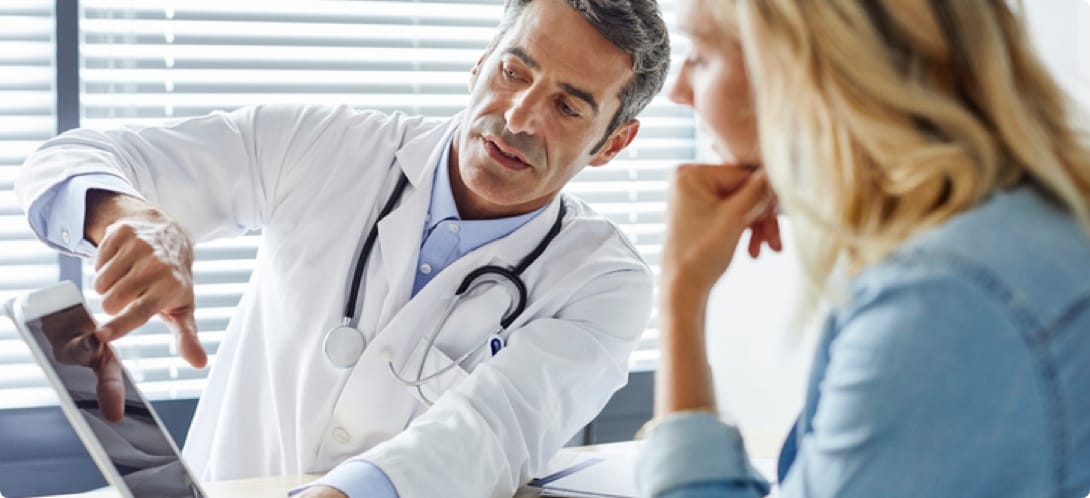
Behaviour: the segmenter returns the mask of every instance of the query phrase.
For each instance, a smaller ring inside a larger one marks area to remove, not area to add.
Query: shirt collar
[[[449,163],[450,149],[453,142],[453,138],[447,143],[436,165],[435,175],[432,188],[427,227],[429,231],[441,222],[447,220],[461,220],[460,215],[453,197],[449,174]]]
[[[440,223],[450,220],[457,221],[460,226],[460,247],[463,253],[468,252],[485,244],[504,237],[515,231],[543,211],[545,207],[521,215],[487,220],[462,220],[454,200],[450,180],[450,152],[454,133],[445,146],[437,164],[432,188],[431,199],[425,233],[425,238]]]

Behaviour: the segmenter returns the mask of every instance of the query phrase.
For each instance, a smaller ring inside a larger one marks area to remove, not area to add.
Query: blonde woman
[[[663,354],[654,421],[639,466],[641,494],[657,498],[754,497],[768,493],[768,483],[750,466],[738,430],[719,421],[704,346],[704,319],[709,291],[728,266],[744,229],[755,228],[749,252],[757,254],[762,240],[778,244],[773,224],[761,221],[774,191],[781,209],[790,216],[814,298],[826,310],[803,411],[779,458],[780,497],[1085,497],[1090,488],[1090,149],[1075,125],[1075,111],[1032,51],[1016,7],[1004,0],[683,0],[680,17],[693,42],[671,97],[694,108],[711,130],[724,165],[683,165],[676,174],[662,274]]]

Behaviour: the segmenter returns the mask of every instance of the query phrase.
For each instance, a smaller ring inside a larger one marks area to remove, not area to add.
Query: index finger
[[[95,333],[100,340],[107,342],[123,336],[146,323],[158,312],[159,305],[156,299],[147,294],[130,303],[130,304],[118,315],[98,329]]]
[[[738,166],[719,164],[693,163],[679,165],[675,173],[678,183],[694,182],[703,185],[702,189],[710,189],[712,194],[721,197],[731,194],[744,185],[753,174],[752,170]]]
[[[102,353],[94,367],[97,378],[97,387],[96,392],[101,412],[108,421],[115,422],[120,421],[124,415],[125,390],[123,380],[121,363],[113,354],[111,349],[106,344],[102,344]]]
[[[122,224],[123,225],[112,225],[107,228],[105,235],[96,252],[94,267],[96,271],[102,268],[124,245],[131,237],[133,230],[131,226]]]

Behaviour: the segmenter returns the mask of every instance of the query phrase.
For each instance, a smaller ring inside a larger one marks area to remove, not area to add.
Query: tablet
[[[64,414],[106,479],[123,498],[206,498],[154,410],[138,389],[111,346],[98,341],[93,332],[97,327],[77,287],[68,281],[8,301],[4,307],[57,395]],[[117,410],[123,404],[123,414]]]

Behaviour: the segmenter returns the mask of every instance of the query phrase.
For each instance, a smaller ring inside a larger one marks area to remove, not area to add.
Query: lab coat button
[[[430,264],[424,263],[425,264],[421,264],[419,268],[420,272],[426,275],[430,274],[432,270],[432,266]]]
[[[448,225],[448,230],[453,233],[458,233],[460,230],[460,225],[459,225],[455,223],[452,223]]]
[[[61,234],[62,239],[65,244],[69,244],[70,242],[70,236],[68,230],[63,230]]]
[[[343,444],[348,443],[351,439],[349,433],[345,429],[341,427],[336,427],[333,432],[333,436],[336,441]]]

